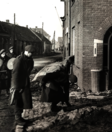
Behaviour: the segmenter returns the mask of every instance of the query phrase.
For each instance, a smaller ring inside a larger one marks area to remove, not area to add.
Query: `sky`
[[[36,25],[38,28],[42,28],[42,21],[43,23],[43,28],[51,37],[52,40],[54,32],[55,30],[55,39],[57,40],[58,37],[62,37],[62,23],[59,19],[59,17],[63,17],[64,15],[64,2],[62,2],[59,0],[0,0],[0,21],[6,21],[7,19],[11,22],[9,23],[14,23],[14,12],[16,17],[16,22],[18,25],[26,27],[27,24],[29,28],[35,28]]]

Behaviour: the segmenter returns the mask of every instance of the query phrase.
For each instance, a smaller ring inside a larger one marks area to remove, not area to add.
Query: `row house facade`
[[[61,52],[63,49],[63,37],[58,37],[59,49]]]
[[[35,47],[35,51],[34,55],[38,55],[43,53],[41,52],[40,52],[42,48],[43,47],[41,42],[38,37],[35,36],[27,27],[23,27],[18,25],[15,25],[8,22],[10,21],[6,22],[1,22],[0,20],[0,50],[4,48],[7,52],[10,46],[12,46],[14,47],[14,51],[16,55],[18,55],[22,52],[24,52],[24,47],[27,45],[33,45]]]
[[[4,48],[7,52],[9,48],[9,47],[13,46],[14,47],[14,51],[16,55],[18,55],[22,52],[24,52],[24,47],[27,45],[33,45],[35,47],[35,51],[34,56],[38,56],[43,54],[44,51],[49,51],[50,53],[49,47],[45,47],[43,42],[40,38],[40,37],[35,34],[34,33],[31,29],[28,28],[28,26],[24,27],[17,25],[16,25],[9,23],[9,21],[4,22],[0,21],[0,50]],[[45,40],[44,42],[50,41],[46,39],[47,40],[43,39]]]
[[[32,30],[38,33],[43,34],[49,41],[51,37],[43,28],[38,28],[36,25],[34,29],[33,27]]]
[[[60,51],[64,50],[63,49],[63,37],[58,37],[58,38],[57,42],[55,39],[55,46],[53,44],[53,48],[54,46],[55,48],[55,50]]]
[[[43,30],[43,35],[41,31],[40,33],[40,30],[37,30],[36,31],[37,27],[35,28],[31,28],[31,32],[32,30],[33,32],[40,40],[41,42],[42,40],[43,46],[43,54],[47,54],[51,53],[52,48],[52,44],[48,37],[49,36],[51,35],[49,35]],[[44,34],[46,33],[47,35]],[[40,29],[39,27],[38,29]],[[46,38],[46,36],[47,36],[47,37]]]
[[[78,80],[78,84],[82,91],[86,91],[91,90],[92,92],[96,92],[105,90],[112,89],[112,36],[112,0],[107,0],[109,1],[103,0],[61,0],[59,1],[64,2],[64,16],[60,18],[63,22],[63,32],[64,54],[64,58],[68,56],[73,55],[75,56],[75,60],[73,68],[73,74],[77,76]]]

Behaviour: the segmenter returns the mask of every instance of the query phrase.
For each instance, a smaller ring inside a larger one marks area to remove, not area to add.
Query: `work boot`
[[[15,119],[16,124],[19,125],[23,126],[27,123],[22,119],[24,118],[18,118],[20,119]]]
[[[5,96],[8,97],[10,95],[6,93]]]
[[[22,115],[15,115],[15,121],[17,125],[19,125],[23,126],[27,123],[25,121],[21,116]]]
[[[5,95],[7,98],[9,95],[9,93],[7,89]]]
[[[23,121],[28,124],[31,124],[33,122],[31,120],[27,120],[23,118],[22,119]]]
[[[62,109],[61,108],[57,106],[52,104],[51,107],[51,111],[54,112],[58,112]]]

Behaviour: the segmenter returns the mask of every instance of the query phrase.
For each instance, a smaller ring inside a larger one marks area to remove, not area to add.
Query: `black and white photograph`
[[[0,0],[0,132],[112,132],[112,65],[111,61],[112,57],[112,0]]]

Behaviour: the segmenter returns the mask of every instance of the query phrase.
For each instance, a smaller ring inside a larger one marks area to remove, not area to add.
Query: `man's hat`
[[[4,51],[5,53],[5,49],[1,49],[3,50],[0,50],[0,56]]]
[[[26,45],[28,46],[25,46],[25,51],[27,51],[31,53],[33,53],[35,51],[34,46],[30,45]]]
[[[9,49],[9,50],[13,49],[13,47],[12,45]]]
[[[73,55],[69,57],[68,60],[71,64],[73,64],[75,60],[75,59],[74,55]]]

